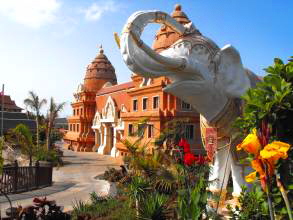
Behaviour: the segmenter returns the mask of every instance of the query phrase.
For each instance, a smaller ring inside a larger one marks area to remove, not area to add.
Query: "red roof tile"
[[[96,95],[98,96],[111,93],[127,89],[132,88],[134,87],[134,83],[132,81],[130,82],[125,83],[112,86],[103,88],[98,91]]]

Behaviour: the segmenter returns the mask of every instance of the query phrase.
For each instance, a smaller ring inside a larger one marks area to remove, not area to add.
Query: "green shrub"
[[[58,165],[62,165],[62,161],[61,156],[59,152],[56,152],[58,151],[54,149],[50,150],[47,150],[47,148],[43,146],[41,146],[36,152],[34,158],[35,160],[40,161],[45,161],[52,162],[54,166]]]
[[[264,131],[267,125],[267,132],[266,139],[269,139],[269,142],[276,141],[281,141],[290,144],[291,148],[288,152],[288,158],[280,159],[276,165],[275,174],[271,177],[270,184],[271,190],[268,190],[268,194],[272,201],[275,214],[281,219],[288,219],[288,214],[286,208],[285,198],[283,200],[276,179],[284,186],[286,193],[283,194],[283,197],[288,197],[287,209],[290,209],[289,206],[293,206],[293,180],[293,146],[293,125],[293,62],[292,58],[286,63],[275,57],[273,65],[265,69],[267,73],[262,82],[258,83],[256,88],[249,89],[243,97],[245,103],[242,117],[237,119],[236,124],[242,134],[245,135],[255,128],[259,131],[259,137]]]
[[[103,217],[103,219],[108,219],[115,220],[113,219],[122,220],[128,220],[135,219],[135,213],[134,209],[130,208],[129,205],[129,201],[118,198],[114,199],[115,198],[110,198],[100,197],[94,192],[90,194],[91,198],[89,202],[84,202],[79,200],[74,202],[73,207],[72,218],[75,219],[93,219]]]

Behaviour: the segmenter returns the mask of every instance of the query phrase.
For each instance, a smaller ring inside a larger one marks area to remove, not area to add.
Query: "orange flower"
[[[251,164],[252,167],[255,171],[249,174],[245,177],[246,182],[250,183],[256,180],[256,175],[258,172],[260,180],[262,188],[265,189],[266,187],[266,178],[265,171],[263,167],[263,162],[262,160],[257,158],[252,161]]]
[[[256,155],[258,155],[261,147],[261,145],[256,133],[256,129],[253,129],[253,132],[246,137],[241,144],[237,145],[237,150],[242,150],[242,149],[249,153]]]
[[[249,174],[245,177],[246,182],[251,183],[255,181],[256,179],[256,177],[257,171],[255,171]]]
[[[281,158],[286,159],[288,156],[287,152],[290,148],[290,145],[286,143],[278,141],[275,141],[270,144],[266,145],[263,150],[260,151],[260,155],[262,159],[265,159],[269,161],[273,164],[277,163],[277,161]]]

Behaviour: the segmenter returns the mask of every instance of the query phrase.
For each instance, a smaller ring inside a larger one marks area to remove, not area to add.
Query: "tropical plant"
[[[228,205],[229,214],[232,219],[235,220],[248,220],[246,219],[255,220],[269,220],[268,205],[264,199],[265,197],[264,193],[259,186],[255,185],[253,185],[252,189],[248,190],[245,186],[242,187],[242,191],[238,200],[239,201],[239,205],[238,205],[234,208],[233,209],[231,205]]]
[[[117,198],[113,199],[113,198],[98,197],[98,199],[92,192],[91,195],[91,199],[89,202],[85,202],[80,200],[75,201],[73,204],[72,219],[78,219],[82,220],[91,219],[115,219],[119,220],[124,219],[135,219],[134,213],[130,211],[133,211],[127,206],[129,205],[127,201]],[[123,216],[123,214],[126,214],[127,212],[128,216]],[[119,213],[116,212],[118,211]]]
[[[29,91],[29,97],[24,100],[24,104],[35,113],[36,127],[36,141],[37,149],[39,146],[39,133],[40,115],[40,111],[43,106],[47,103],[46,99],[40,99],[38,95],[36,95],[36,93],[32,91]]]
[[[167,205],[169,198],[169,196],[155,192],[153,193],[149,193],[142,202],[139,208],[139,216],[138,214],[139,219],[162,220],[167,219],[168,217],[168,210]]]
[[[63,164],[61,157],[56,149],[53,149],[49,150],[44,146],[42,146],[37,149],[34,155],[35,160],[38,161],[45,161],[52,162],[53,166],[59,166]]]
[[[12,135],[15,135],[16,140],[13,137],[9,139],[13,141],[21,147],[22,152],[27,155],[28,155],[29,159],[29,165],[32,166],[32,161],[35,151],[35,146],[33,143],[33,136],[30,130],[27,126],[23,124],[19,124],[13,129],[12,130]]]
[[[263,82],[258,83],[256,88],[248,90],[243,97],[245,103],[243,116],[236,121],[236,126],[245,134],[251,132],[239,147],[250,154],[248,158],[255,171],[245,178],[250,182],[259,177],[262,184],[263,188],[267,194],[269,208],[271,218],[274,219],[274,212],[281,218],[288,218],[293,219],[291,208],[293,204],[293,200],[287,199],[293,197],[293,193],[292,189],[293,183],[293,148],[292,150],[293,139],[293,61],[291,60],[285,65],[282,60],[276,58],[273,65],[265,69],[268,74],[263,78]],[[278,194],[275,190],[279,190]]]
[[[144,219],[156,219],[168,218],[174,219],[180,217],[182,219],[199,219],[205,211],[207,215],[205,208],[207,204],[207,193],[206,189],[208,185],[207,177],[210,171],[208,162],[204,156],[197,156],[192,153],[188,142],[182,138],[184,135],[184,125],[185,121],[176,121],[167,123],[171,125],[168,126],[155,142],[156,146],[152,154],[146,150],[149,146],[141,143],[140,135],[133,143],[128,140],[124,141],[125,146],[129,149],[130,154],[126,158],[129,169],[130,180],[128,179],[126,187],[133,202],[135,201],[135,206],[137,210],[137,215]],[[164,198],[163,202],[159,202],[158,198]],[[193,208],[190,212],[186,211],[191,207]]]
[[[194,220],[201,219],[202,216],[205,211],[207,203],[208,193],[206,189],[207,187],[207,181],[202,177],[201,176],[192,189],[188,186],[184,189],[180,189],[178,196],[178,215],[179,219],[187,219]]]
[[[47,116],[47,126],[46,141],[46,145],[48,150],[50,150],[51,146],[51,136],[52,130],[54,126],[54,123],[60,112],[64,107],[66,103],[65,102],[59,103],[59,104],[55,102],[53,98],[51,97],[48,111]]]
[[[134,176],[131,181],[132,182],[128,185],[129,191],[129,196],[137,211],[137,215],[139,213],[140,205],[139,205],[142,200],[146,197],[147,193],[150,189],[150,184],[143,178],[139,176]]]

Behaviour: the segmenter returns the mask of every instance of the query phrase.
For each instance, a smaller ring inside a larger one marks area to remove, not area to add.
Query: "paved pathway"
[[[110,186],[106,181],[93,179],[94,177],[101,174],[109,167],[118,167],[118,162],[112,157],[104,155],[99,155],[93,152],[75,152],[67,150],[64,150],[64,158],[65,166],[58,168],[54,168],[53,175],[53,186],[38,190],[13,195],[9,195],[12,200],[13,206],[20,204],[24,206],[32,204],[32,198],[36,196],[40,197],[45,195],[49,199],[56,200],[57,204],[64,206],[64,210],[67,211],[72,209],[72,205],[75,200],[80,200],[87,201],[89,198],[89,193],[95,191],[99,194],[104,194],[108,191]],[[0,200],[1,212],[3,216],[3,210],[9,207],[7,200],[1,196]]]

